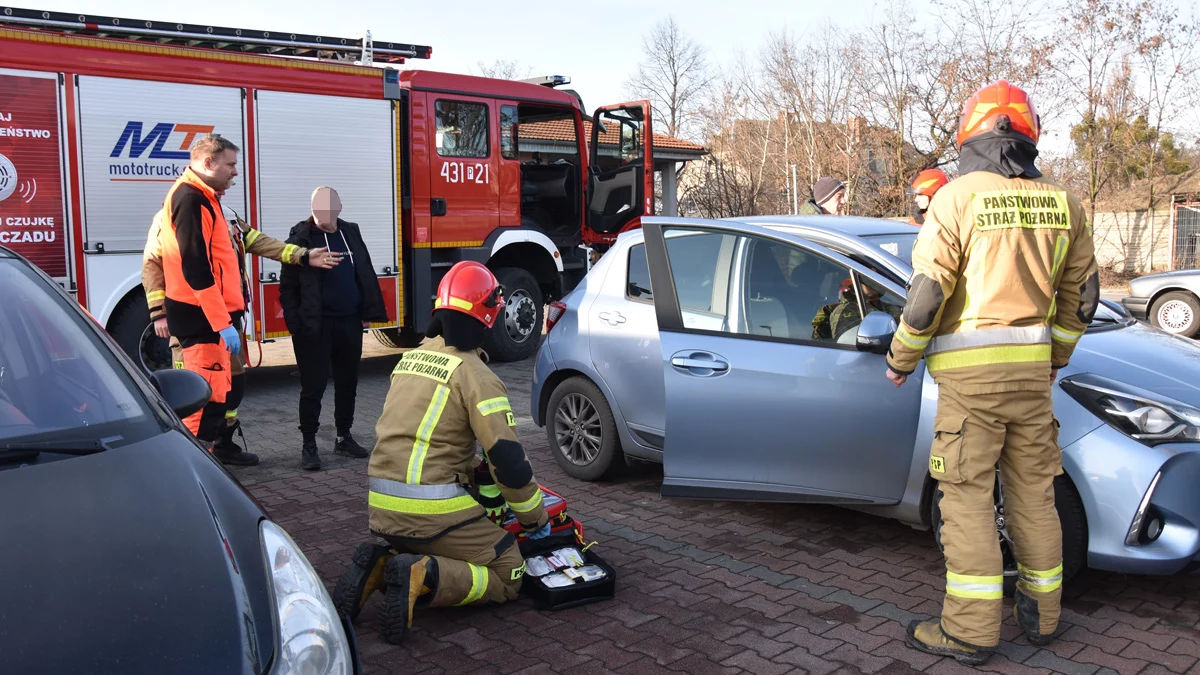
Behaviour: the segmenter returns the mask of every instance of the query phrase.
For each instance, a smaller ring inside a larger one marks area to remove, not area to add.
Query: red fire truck
[[[141,257],[151,221],[174,178],[187,166],[189,145],[201,134],[218,132],[241,147],[238,183],[223,196],[223,205],[266,234],[282,240],[309,212],[310,194],[322,184],[336,188],[344,204],[343,219],[359,223],[388,304],[389,322],[371,326],[382,342],[395,347],[416,345],[424,334],[439,278],[455,262],[468,259],[487,263],[507,290],[507,312],[489,336],[487,350],[495,360],[517,360],[536,351],[545,303],[573,288],[589,269],[591,257],[654,210],[651,116],[647,101],[598,108],[587,126],[581,100],[558,77],[521,82],[394,68],[408,58],[430,58],[431,48],[359,39],[235,29],[0,7],[0,243],[33,260],[75,296],[133,357],[152,369],[168,363],[165,341],[154,337],[140,280]],[[250,339],[263,341],[288,336],[278,298],[279,263],[251,256]],[[553,154],[522,152],[519,129],[546,124],[576,140]],[[599,132],[618,150],[599,154]]]

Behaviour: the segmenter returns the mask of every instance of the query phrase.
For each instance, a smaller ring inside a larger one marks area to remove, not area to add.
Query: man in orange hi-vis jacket
[[[210,450],[225,417],[227,396],[232,386],[231,354],[239,357],[242,347],[238,328],[246,308],[241,285],[239,262],[229,235],[229,228],[217,197],[230,186],[237,175],[237,146],[221,136],[207,135],[191,147],[190,165],[171,187],[164,201],[160,237],[165,293],[164,307],[170,334],[178,339],[182,349],[183,367],[205,377],[212,390],[211,400],[203,409],[183,420],[188,427]]]

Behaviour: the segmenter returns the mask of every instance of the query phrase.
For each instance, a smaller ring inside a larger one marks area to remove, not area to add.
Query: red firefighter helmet
[[[503,289],[491,271],[483,264],[473,261],[461,261],[453,266],[440,281],[434,310],[445,309],[462,312],[478,320],[490,329],[505,304],[503,298]]]
[[[1040,135],[1040,118],[1031,99],[1025,91],[1004,80],[1000,80],[978,90],[964,105],[957,135],[957,143],[960,148],[965,142],[984,135],[1006,135],[1012,133],[1022,135],[1036,145]]]
[[[932,198],[936,191],[949,182],[947,175],[939,169],[927,169],[922,171],[916,176],[911,185],[913,195],[923,195]]]

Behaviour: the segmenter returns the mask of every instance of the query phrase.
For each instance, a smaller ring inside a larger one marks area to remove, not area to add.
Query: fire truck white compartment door
[[[293,226],[311,215],[311,195],[318,186],[330,186],[339,194],[343,209],[338,218],[358,224],[377,275],[396,275],[397,266],[396,182],[392,108],[391,101],[269,91],[258,91],[256,120],[259,197],[259,227],[265,234],[286,241]],[[261,271],[266,281],[279,272],[280,263],[263,259]]]
[[[148,230],[172,183],[188,167],[190,146],[204,134],[215,133],[227,138],[244,150],[242,89],[234,88],[86,76],[79,76],[79,92],[83,174],[86,252],[141,252],[145,246]],[[236,183],[222,198],[222,203],[246,217],[244,153],[240,152]]]

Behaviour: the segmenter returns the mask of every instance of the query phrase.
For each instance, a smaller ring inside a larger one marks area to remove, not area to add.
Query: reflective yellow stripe
[[[469,311],[473,308],[473,304],[471,302],[457,298],[451,297],[448,302],[448,305]],[[440,298],[435,301],[435,308],[439,308],[444,306]]]
[[[479,485],[479,492],[481,496],[492,498],[499,497],[501,494],[499,487],[493,484],[487,485]]]
[[[1057,278],[1065,259],[1069,246],[1069,236],[1062,234],[1057,237],[1056,242],[1054,260],[1051,278],[1052,282]]]
[[[1023,590],[1046,593],[1056,590],[1061,587],[1063,579],[1063,568],[1061,564],[1050,570],[1031,570],[1018,563],[1019,577],[1019,582]]]
[[[931,337],[914,336],[901,326],[895,334],[900,341],[907,346],[918,351],[923,350],[929,343]]]
[[[449,388],[443,385],[439,385],[420,425],[414,443],[408,467],[407,482],[411,484],[420,484],[423,465],[429,446],[430,439],[444,409],[450,393]]]
[[[926,357],[927,367],[931,372],[959,368],[1010,363],[1027,363],[1043,361],[1049,361],[1051,357],[1051,346],[1046,343],[1036,345],[1016,345],[980,348],[930,355]]]
[[[510,508],[517,513],[527,513],[531,511],[542,504],[543,494],[539,488],[529,500],[517,503],[509,503]]]
[[[985,237],[976,237],[968,250],[967,256],[969,263],[964,275],[967,282],[964,288],[964,308],[960,318],[960,325],[958,330],[962,331],[976,328],[986,289],[985,271],[988,241]]]
[[[511,406],[508,397],[498,397],[483,401],[477,404],[477,408],[481,414],[485,416],[499,412],[511,411]]]
[[[957,574],[947,571],[946,594],[958,597],[972,599],[999,600],[1003,598],[1003,576],[974,576]]]
[[[486,568],[470,563],[468,563],[472,577],[472,583],[471,588],[467,596],[457,605],[465,605],[473,603],[481,599],[487,590],[488,582],[488,572]]]
[[[427,515],[441,515],[454,513],[472,508],[479,505],[473,496],[467,495],[446,499],[423,499],[398,497],[370,491],[368,502],[370,506],[399,513]]]
[[[225,416],[226,419],[233,419],[237,418],[238,412],[236,409],[226,411]]]
[[[299,246],[292,244],[286,244],[281,255],[283,262],[293,264],[296,262],[296,257],[299,250]]]
[[[250,246],[261,236],[261,232],[257,230],[251,229],[246,231],[245,230],[244,239],[245,237],[246,246]],[[285,253],[286,253],[288,245],[285,245]]]
[[[1054,325],[1051,330],[1052,338],[1057,341],[1069,344],[1077,343],[1084,333],[1081,331],[1071,331],[1058,325]]]
[[[165,291],[159,290],[157,291],[151,291],[146,293],[146,297],[148,302],[152,302],[161,301],[165,300]]]

